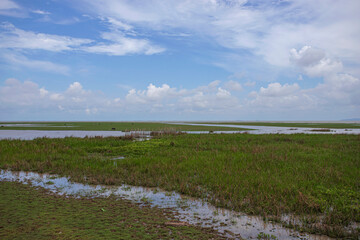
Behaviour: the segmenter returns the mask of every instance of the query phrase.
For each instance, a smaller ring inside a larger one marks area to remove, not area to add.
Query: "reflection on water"
[[[215,207],[203,201],[182,196],[173,192],[165,192],[158,189],[153,189],[126,185],[118,186],[88,185],[70,182],[67,177],[59,177],[55,175],[41,174],[30,172],[16,172],[0,170],[0,181],[17,181],[26,184],[30,183],[34,186],[42,187],[58,194],[63,195],[77,197],[103,197],[116,196],[143,204],[148,204],[162,208],[169,208],[176,212],[179,220],[204,227],[211,227],[225,234],[230,238],[239,238],[240,236],[247,239],[251,238],[256,239],[261,233],[275,236],[278,239],[316,239],[321,240],[330,239],[330,237],[300,233],[289,229],[284,228],[277,224],[264,222],[261,217],[249,216],[241,213]]]

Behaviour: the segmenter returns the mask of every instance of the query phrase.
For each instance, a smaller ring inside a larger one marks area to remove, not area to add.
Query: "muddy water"
[[[261,233],[265,234],[272,235],[278,239],[306,239],[327,240],[331,238],[324,236],[300,233],[293,230],[284,228],[277,224],[263,222],[261,217],[248,216],[241,213],[215,207],[201,200],[188,198],[172,192],[166,192],[154,189],[125,185],[114,187],[115,186],[89,185],[71,182],[67,177],[59,177],[55,175],[41,174],[30,172],[16,172],[0,170],[0,181],[16,181],[35,186],[42,187],[58,194],[76,197],[107,197],[111,195],[137,202],[163,208],[169,208],[178,213],[178,220],[205,227],[211,227],[225,234],[230,238],[237,238],[241,237],[247,239],[256,239]]]

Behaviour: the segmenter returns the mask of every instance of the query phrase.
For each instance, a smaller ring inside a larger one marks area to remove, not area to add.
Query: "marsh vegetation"
[[[120,137],[100,138],[75,138],[53,139],[41,138],[30,141],[12,140],[0,140],[0,168],[7,169],[54,173],[71,177],[72,181],[112,185],[125,183],[139,186],[158,187],[165,190],[178,192],[190,196],[201,198],[217,206],[253,214],[261,215],[266,219],[280,222],[285,213],[297,216],[301,221],[301,225],[288,225],[304,231],[320,233],[335,237],[355,237],[359,235],[360,209],[360,135],[307,135],[303,134],[287,135],[252,135],[248,134],[190,135],[185,134],[156,137],[148,141],[139,142]],[[115,164],[110,159],[117,156],[125,156]]]

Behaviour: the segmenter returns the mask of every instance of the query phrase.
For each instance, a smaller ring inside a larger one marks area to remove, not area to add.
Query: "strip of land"
[[[94,138],[36,139],[31,141],[11,140],[0,140],[0,168],[5,169],[44,172],[70,176],[72,181],[112,185],[126,183],[132,185],[158,187],[170,191],[174,190],[190,196],[203,198],[217,206],[259,215],[276,220],[283,214],[291,213],[304,221],[301,230],[325,234],[334,237],[346,237],[356,239],[360,232],[356,226],[360,221],[360,135],[307,135],[303,134],[287,135],[254,135],[246,134],[214,135],[186,135],[166,136],[141,142],[135,142],[120,138]],[[124,156],[114,164],[113,157]]]

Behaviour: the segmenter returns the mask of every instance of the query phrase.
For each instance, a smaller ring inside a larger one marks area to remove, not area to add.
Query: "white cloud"
[[[16,3],[14,1],[10,0],[1,0],[0,3],[0,15],[15,17],[25,17],[26,15],[22,8]]]
[[[304,46],[298,51],[294,48],[290,50],[290,61],[299,67],[308,75],[312,77],[317,76],[323,76],[336,73],[342,71],[343,67],[342,63],[339,61],[335,61],[327,57],[324,51],[319,49],[315,49],[310,46]]]
[[[108,33],[104,33],[102,36],[103,38],[112,41],[109,43],[99,43],[95,45],[87,47],[82,48],[82,50],[92,53],[105,54],[117,56],[120,56],[132,54],[141,54],[150,55],[160,53],[166,50],[161,47],[151,44],[148,40],[144,39],[138,39],[126,37],[121,34]]]
[[[221,88],[220,86],[218,89],[218,92],[216,94],[217,97],[221,99],[225,99],[231,97],[231,93],[230,92],[226,90]]]
[[[323,77],[324,82],[319,84],[318,86],[308,91],[320,97],[329,104],[339,105],[343,104],[355,105],[360,103],[358,99],[360,95],[360,82],[359,78],[343,72],[343,66],[342,62],[334,60],[326,56],[326,54],[320,50],[314,50],[320,54],[314,54],[314,51],[310,46],[305,46],[300,50],[292,49],[290,53],[290,57],[295,64],[306,74],[310,76],[314,76]]]
[[[12,1],[8,0],[2,0],[0,3],[0,10],[12,9],[16,9],[20,8],[19,5]]]
[[[121,21],[110,17],[107,18],[102,20],[106,20],[107,21],[111,24],[112,28],[116,29],[117,30],[123,30],[128,31],[134,28],[132,27],[134,26],[132,26]]]
[[[254,81],[247,81],[244,85],[248,87],[252,87],[256,85],[256,82]]]
[[[360,105],[360,79],[350,75],[346,74],[339,73],[335,74],[329,75],[324,78],[324,83],[319,84],[318,86],[308,92],[320,97],[326,101],[327,105],[332,107],[339,106],[349,107],[351,106],[359,109]]]
[[[230,91],[242,91],[243,89],[240,83],[236,81],[232,80],[229,81],[224,84],[224,88]]]
[[[35,105],[43,102],[48,93],[44,88],[40,88],[36,83],[29,81],[24,81],[23,83],[16,79],[10,78],[5,81],[5,86],[0,87],[0,102],[3,104],[14,104],[20,106],[26,106]]]
[[[0,86],[0,104],[2,109],[7,108],[16,109],[20,111],[29,111],[30,115],[34,110],[42,112],[53,111],[59,110],[74,113],[78,113],[95,114],[101,112],[97,109],[108,110],[110,100],[104,97],[102,93],[98,92],[93,92],[89,90],[84,90],[82,86],[79,82],[73,82],[64,92],[52,92],[42,87],[41,88],[35,83],[31,81],[26,81],[22,82],[16,79],[6,79],[4,86]]]
[[[271,83],[264,87],[260,87],[258,91],[254,91],[249,94],[247,99],[240,99],[224,89],[220,82],[210,83],[206,86],[201,86],[191,89],[175,89],[166,84],[159,86],[150,83],[145,89],[131,89],[125,97],[119,96],[114,98],[106,96],[102,93],[85,89],[80,82],[74,82],[63,91],[51,91],[31,81],[21,82],[15,79],[8,79],[0,89],[0,109],[11,109],[17,112],[27,112],[33,117],[34,111],[46,113],[59,111],[71,114],[98,115],[104,113],[139,114],[150,117],[153,113],[163,113],[167,116],[179,116],[183,114],[191,114],[195,117],[204,114],[211,114],[224,117],[231,116],[254,116],[254,113],[266,113],[274,116],[278,113],[287,114],[284,116],[301,116],[305,111],[317,120],[325,114],[331,115],[337,112],[353,113],[359,111],[360,80],[350,75],[339,73],[327,77],[324,82],[313,88],[303,89],[296,83],[290,84]]]
[[[88,92],[84,90],[82,86],[79,82],[75,82],[71,84],[70,84],[69,88],[66,90],[66,94],[67,93],[71,95],[81,94],[85,94]]]
[[[0,34],[0,48],[30,49],[43,50],[58,52],[67,50],[71,50],[82,45],[87,44],[93,41],[88,39],[75,38],[64,36],[54,35],[41,33],[37,33],[30,31],[25,31],[17,28],[11,24],[6,23],[1,25],[1,27],[3,30]]]
[[[165,49],[156,45],[152,44],[149,40],[145,39],[132,38],[123,33],[116,30],[109,32],[102,33],[101,36],[106,42],[98,42],[88,39],[40,33],[36,33],[31,31],[27,31],[17,28],[13,25],[8,23],[3,23],[0,27],[0,48],[8,49],[43,50],[56,52],[67,51],[73,51],[82,50],[91,53],[103,54],[119,56],[134,54],[141,54],[150,55],[163,52]],[[35,63],[32,63],[32,67],[43,65],[46,65],[45,69],[55,70],[55,66],[48,62],[43,62],[39,61]],[[19,56],[15,59],[14,55],[10,58],[17,63],[30,66],[31,63],[24,58]],[[111,20],[112,25],[117,24],[117,28],[121,24],[116,20]],[[64,71],[66,67],[60,67],[59,72]],[[123,24],[122,28],[126,28],[126,24]]]
[[[297,83],[289,84],[272,83],[265,87],[261,87],[258,91],[254,91],[249,94],[250,100],[246,101],[248,106],[264,109],[269,108],[278,111],[286,109],[313,109],[317,111],[323,111],[325,110],[333,112],[342,111],[345,109],[359,111],[360,103],[360,82],[359,78],[343,72],[342,62],[334,60],[328,57],[325,51],[319,49],[315,49],[309,46],[303,46],[300,50],[292,49],[290,53],[291,62],[295,64],[303,73],[309,76],[323,77],[323,82],[319,83],[316,87],[307,89],[301,89]]]
[[[279,97],[288,95],[295,92],[295,91],[299,90],[299,88],[298,84],[289,85],[289,84],[282,85],[279,83],[270,83],[267,88],[261,87],[260,89],[260,93],[262,96],[273,97]]]
[[[95,14],[127,24],[139,29],[144,28],[160,32],[185,32],[194,36],[205,36],[220,45],[233,50],[247,50],[264,57],[268,63],[281,66],[289,66],[288,51],[292,48],[300,46],[309,45],[322,48],[332,56],[336,56],[359,63],[360,47],[360,30],[358,24],[360,17],[358,13],[360,2],[356,0],[343,1],[331,0],[314,1],[308,0],[290,0],[285,3],[281,1],[258,1],[254,4],[250,1],[216,1],[212,0],[188,1],[168,0],[170,1],[150,0],[140,4],[136,1],[98,0],[83,0],[83,9],[87,9]]]
[[[18,55],[12,54],[4,54],[2,57],[9,63],[15,66],[25,67],[41,71],[45,71],[58,73],[66,75],[70,72],[70,68],[64,65],[58,64],[53,63],[48,61],[44,61],[29,59],[26,57],[22,55],[16,54]]]
[[[58,93],[54,93],[50,95],[50,100],[59,101],[64,99],[64,96],[61,94]]]
[[[266,87],[261,87],[258,92],[254,91],[249,94],[250,100],[247,101],[246,105],[250,108],[254,108],[261,109],[269,111],[281,111],[289,109],[294,110],[292,109],[302,110],[307,109],[311,109],[316,107],[316,96],[307,95],[306,92],[300,89],[300,88],[296,83],[291,85],[287,84],[282,85],[279,83],[271,83]]]
[[[135,89],[131,89],[128,93],[126,97],[126,100],[130,103],[145,103],[151,101],[151,102],[156,101],[160,101],[167,98],[171,98],[177,95],[178,93],[175,88],[170,88],[170,86],[166,84],[164,84],[160,87],[156,87],[155,85],[151,84],[150,83],[146,90],[140,90],[136,91]]]
[[[43,15],[50,15],[51,13],[46,11],[38,10],[33,10],[32,13]]]

